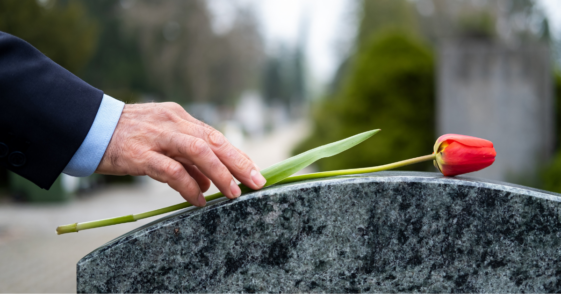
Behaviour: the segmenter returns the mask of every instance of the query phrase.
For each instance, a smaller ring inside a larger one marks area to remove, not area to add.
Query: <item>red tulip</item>
[[[453,134],[447,134],[438,138],[434,147],[434,151],[436,158],[433,164],[441,171],[444,176],[453,176],[466,173],[474,172],[485,168],[491,165],[495,160],[496,152],[493,146],[493,143],[487,140],[469,136]]]

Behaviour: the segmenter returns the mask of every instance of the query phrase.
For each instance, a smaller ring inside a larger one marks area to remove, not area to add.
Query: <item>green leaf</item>
[[[272,166],[261,171],[262,174],[267,181],[265,186],[269,186],[277,183],[310,165],[320,159],[336,155],[353,147],[369,138],[381,130],[378,130],[373,130],[366,132],[332,143],[318,147],[292,157],[273,165]]]

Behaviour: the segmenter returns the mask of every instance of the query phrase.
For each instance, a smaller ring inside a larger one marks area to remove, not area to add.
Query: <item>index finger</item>
[[[226,167],[234,177],[238,179],[242,183],[254,190],[260,189],[266,184],[266,180],[261,174],[256,164],[246,155],[235,147],[226,139],[222,133],[210,127],[205,127],[184,121],[178,125],[179,131],[187,135],[202,139],[207,142],[212,151],[216,156]]]
[[[239,181],[254,190],[262,188],[266,183],[265,179],[261,174],[255,163],[246,155],[234,146],[226,139],[222,133],[214,129],[206,129],[205,136],[207,141],[216,155]]]

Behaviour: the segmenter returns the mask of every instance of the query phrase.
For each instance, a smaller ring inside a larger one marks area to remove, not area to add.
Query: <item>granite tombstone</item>
[[[461,134],[484,138],[493,142],[499,155],[509,160],[498,160],[490,167],[475,173],[475,176],[504,181],[515,181],[519,183],[533,183],[539,174],[539,163],[550,161],[555,149],[555,106],[553,90],[551,54],[547,43],[524,42],[517,45],[470,39],[446,40],[439,45],[438,56],[436,115],[438,134]],[[490,1],[502,5],[511,1]]]
[[[236,200],[213,202],[203,209],[191,208],[163,218],[120,237],[85,256],[77,265],[78,292],[399,292],[561,292],[561,195],[523,187],[465,177],[447,178],[430,173],[384,172],[371,174],[332,178],[275,186],[245,195]]]

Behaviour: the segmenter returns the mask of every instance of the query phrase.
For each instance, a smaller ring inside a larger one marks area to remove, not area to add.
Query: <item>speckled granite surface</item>
[[[444,178],[437,174],[388,172],[299,183],[271,188],[249,194],[234,201],[223,201],[202,209],[190,209],[157,221],[113,241],[84,257],[78,264],[78,292],[369,292],[561,292],[561,195],[496,183],[464,178]]]

